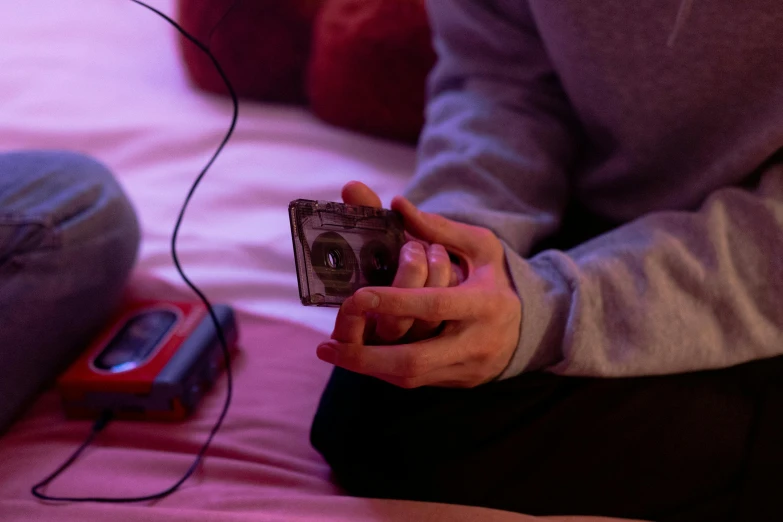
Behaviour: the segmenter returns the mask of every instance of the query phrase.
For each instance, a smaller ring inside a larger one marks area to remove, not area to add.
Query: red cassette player
[[[97,340],[57,381],[66,415],[73,418],[93,418],[110,409],[117,418],[148,420],[183,420],[196,408],[206,390],[213,384],[223,367],[224,356],[218,333],[206,307],[200,303],[137,301],[126,306]],[[221,326],[230,352],[235,352],[238,335],[235,317],[231,307],[214,304],[213,309]]]

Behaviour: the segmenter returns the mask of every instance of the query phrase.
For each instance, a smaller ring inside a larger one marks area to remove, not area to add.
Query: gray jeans
[[[123,191],[106,168],[94,160],[74,153],[49,151],[28,151],[0,154],[0,433],[4,432],[41,389],[81,352],[101,327],[117,303],[135,260],[139,241],[139,228],[134,211]]]

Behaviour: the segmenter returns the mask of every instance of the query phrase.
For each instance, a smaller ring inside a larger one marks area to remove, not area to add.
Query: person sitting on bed
[[[135,212],[122,190],[106,167],[92,159],[76,153],[56,151],[20,151],[0,154],[0,362],[0,433],[4,433],[41,388],[80,352],[101,327],[117,303],[135,260],[140,236]]]
[[[418,170],[406,193],[390,205],[403,214],[408,232],[425,243],[407,243],[393,288],[362,288],[340,308],[331,339],[317,347],[317,357],[336,366],[314,419],[310,438],[348,492],[357,495],[480,505],[538,515],[565,514],[602,515],[660,520],[783,520],[774,479],[783,464],[783,421],[777,419],[783,401],[783,285],[783,37],[783,4],[779,0],[622,2],[618,0],[432,0],[429,7],[439,61],[431,77],[427,122],[420,141]],[[346,203],[380,206],[380,199],[366,186],[352,182],[342,192]],[[449,257],[459,261],[453,275]]]

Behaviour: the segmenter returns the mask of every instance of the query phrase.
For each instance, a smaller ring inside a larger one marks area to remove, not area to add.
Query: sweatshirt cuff
[[[507,366],[497,379],[502,380],[518,375],[526,371],[543,370],[557,364],[562,358],[562,345],[568,318],[572,293],[567,280],[541,255],[530,261],[523,259],[503,241],[507,270],[520,299],[522,307],[522,317],[518,344],[515,352]]]

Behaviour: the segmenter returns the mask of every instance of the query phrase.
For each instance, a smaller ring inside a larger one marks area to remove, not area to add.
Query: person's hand
[[[444,287],[458,284],[460,276],[458,268],[452,269],[452,264],[446,249],[440,244],[431,244],[409,237],[400,253],[398,269],[391,287],[403,288]],[[373,314],[365,329],[364,341],[372,343],[392,343],[404,338],[408,341],[422,340],[430,337],[440,328],[440,322],[416,321],[412,318]],[[342,195],[343,202],[350,205],[360,205],[381,208],[382,204],[377,194],[361,182],[350,182],[343,187]]]
[[[522,314],[521,303],[506,272],[503,246],[490,230],[451,221],[441,216],[421,212],[406,199],[399,197],[392,202],[392,208],[401,212],[411,234],[432,244],[441,244],[449,251],[458,255],[467,266],[467,279],[459,286],[444,288],[412,288],[374,287],[361,289],[344,302],[338,314],[331,340],[318,346],[317,355],[322,360],[355,372],[373,376],[404,388],[413,388],[428,385],[458,387],[473,387],[491,380],[500,374],[513,356],[518,340]],[[412,318],[434,324],[446,322],[437,337],[406,344],[379,346],[366,344],[364,336],[369,314],[379,314],[402,318]]]

